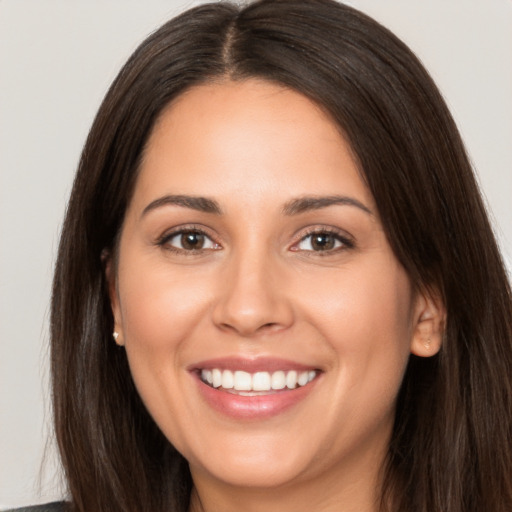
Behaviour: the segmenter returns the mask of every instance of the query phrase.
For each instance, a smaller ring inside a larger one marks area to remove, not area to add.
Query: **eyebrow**
[[[212,214],[221,215],[222,211],[217,201],[205,197],[184,195],[165,195],[153,201],[145,207],[141,215],[141,217],[158,208],[169,205],[178,206]]]
[[[346,205],[356,207],[368,214],[373,215],[372,211],[357,199],[351,197],[335,195],[336,196],[307,196],[294,199],[288,202],[284,205],[282,210],[285,215],[292,216],[309,211],[325,208],[334,205]],[[200,196],[178,195],[165,195],[153,201],[143,209],[141,217],[158,208],[169,205],[182,207],[192,209],[197,211],[219,215],[223,213],[218,202],[212,199]]]
[[[286,215],[291,216],[310,211],[325,208],[334,205],[344,205],[356,207],[368,214],[373,216],[373,213],[370,209],[357,199],[347,196],[333,195],[335,196],[307,196],[295,199],[285,204],[283,208],[283,213]]]

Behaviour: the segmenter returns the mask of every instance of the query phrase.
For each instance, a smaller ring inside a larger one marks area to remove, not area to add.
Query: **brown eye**
[[[181,244],[181,248],[188,250],[195,250],[202,249],[205,243],[205,235],[197,232],[186,232],[181,234],[180,240]]]
[[[180,231],[166,237],[162,240],[161,244],[170,248],[188,252],[206,250],[215,249],[219,248],[218,244],[212,241],[210,237],[200,231],[192,230],[188,230],[186,231]]]
[[[335,246],[335,242],[336,242],[335,238],[332,234],[324,233],[317,234],[311,235],[311,246],[313,250],[317,251],[321,251],[333,249]]]
[[[295,246],[294,250],[309,252],[319,252],[336,251],[337,249],[348,248],[353,248],[353,242],[350,240],[336,233],[332,233],[328,231],[317,231],[319,232],[314,232],[302,238],[299,243]]]

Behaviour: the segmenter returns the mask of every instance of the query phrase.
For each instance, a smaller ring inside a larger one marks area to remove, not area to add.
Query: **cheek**
[[[313,324],[330,346],[333,364],[337,371],[332,373],[339,379],[338,387],[368,393],[369,398],[373,392],[380,398],[384,392],[390,401],[397,392],[408,360],[413,332],[413,295],[409,280],[403,269],[390,258],[382,258],[382,262],[375,258],[370,265],[360,265],[356,268],[332,272],[322,282],[318,279],[303,295],[302,311],[307,312],[309,323]],[[354,397],[361,397],[355,392]]]
[[[128,260],[126,267],[129,271],[124,272],[121,267],[119,274],[119,294],[122,298],[121,303],[121,314],[124,336],[128,345],[133,344],[145,345],[146,349],[168,350],[180,342],[198,321],[203,317],[208,301],[206,281],[190,275],[190,271],[170,272],[165,264],[146,264],[130,265]]]
[[[393,422],[396,398],[401,384],[409,356],[412,331],[412,292],[407,277],[401,268],[393,266],[384,268],[377,266],[365,268],[360,272],[348,272],[324,283],[324,298],[320,304],[312,299],[309,303],[310,320],[322,334],[323,339],[330,345],[332,368],[325,376],[329,381],[331,391],[329,400],[322,413],[325,423],[335,427],[331,448],[334,451],[350,444],[354,450],[369,437],[382,435],[386,426],[390,430]]]
[[[347,335],[365,345],[388,343],[394,344],[398,342],[406,343],[411,334],[412,316],[412,290],[405,272],[397,265],[372,264],[348,269],[341,269],[318,276],[309,282],[307,288],[297,295],[303,303],[303,309],[310,312],[311,321],[315,318],[320,321],[318,326],[324,325],[330,332],[327,338],[344,340]]]
[[[168,393],[172,389],[182,389],[185,385],[186,373],[183,369],[187,351],[194,342],[192,338],[200,323],[204,321],[208,307],[207,280],[194,278],[187,269],[176,272],[171,272],[168,265],[151,262],[142,264],[140,257],[135,265],[131,264],[128,254],[120,267],[118,274],[122,331],[131,374],[143,402],[158,425],[165,426],[165,433],[171,438],[181,439],[189,427],[186,414],[177,422],[172,411],[186,411],[189,406],[181,393]]]
[[[174,401],[179,400],[178,396],[168,393],[169,388],[180,385],[186,352],[191,344],[191,337],[206,316],[208,297],[206,280],[194,278],[186,268],[177,272],[171,272],[165,263],[141,262],[140,257],[136,265],[131,265],[128,254],[124,265],[119,267],[119,288],[122,331],[131,372],[138,391],[151,413],[158,419],[160,411],[165,411],[177,407]]]

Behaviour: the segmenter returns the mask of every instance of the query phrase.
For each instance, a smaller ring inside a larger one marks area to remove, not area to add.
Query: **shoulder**
[[[67,502],[61,501],[59,502],[55,502],[44,504],[13,509],[6,510],[2,512],[66,512],[67,508],[66,503]]]

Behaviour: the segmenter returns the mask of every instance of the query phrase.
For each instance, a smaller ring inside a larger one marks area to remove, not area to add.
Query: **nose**
[[[213,312],[213,320],[217,327],[224,331],[230,331],[245,337],[251,337],[266,333],[278,332],[287,328],[293,323],[293,310],[286,284],[286,279],[276,262],[272,262],[270,256],[259,253],[241,254],[231,259],[222,275],[222,279]]]

